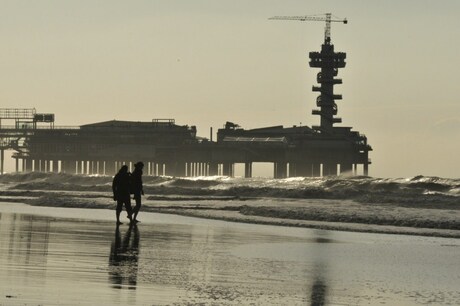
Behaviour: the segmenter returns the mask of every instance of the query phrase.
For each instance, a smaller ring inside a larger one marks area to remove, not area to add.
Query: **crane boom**
[[[334,16],[334,20],[332,17],[332,13],[327,13],[323,15],[297,16],[275,16],[268,19],[271,20],[283,20],[306,21],[324,21],[326,22],[325,31],[325,43],[329,44],[330,42],[331,30],[331,22],[340,22],[345,24],[349,23],[348,22],[346,18],[344,19],[338,18]]]

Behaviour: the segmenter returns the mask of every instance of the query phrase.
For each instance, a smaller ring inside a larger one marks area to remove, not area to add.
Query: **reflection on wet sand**
[[[319,277],[314,280],[314,282],[311,291],[311,301],[310,305],[313,306],[321,306],[326,305],[326,301],[327,287],[324,281]]]
[[[81,209],[67,209],[69,218],[51,217],[15,213],[0,213],[0,305],[181,305],[185,304],[228,305],[306,305],[315,306],[335,304],[356,305],[368,305],[375,301],[389,305],[408,305],[428,303],[439,305],[459,305],[460,298],[455,281],[458,277],[458,241],[449,239],[431,239],[413,237],[317,231],[200,220],[167,215],[157,215],[143,214],[143,225],[129,227],[125,225],[114,229],[112,214],[108,215],[108,221],[76,219]],[[140,252],[140,230],[142,234],[142,252]],[[48,208],[39,207],[40,213],[46,212]],[[93,209],[84,213],[98,214]]]
[[[131,224],[123,237],[121,235],[119,225],[116,226],[115,237],[112,243],[109,258],[109,278],[113,288],[121,289],[123,288],[136,289],[138,271],[139,249],[139,245],[140,237],[139,230],[136,224]]]
[[[313,277],[313,281],[310,292],[311,292],[310,299],[310,306],[322,306],[327,305],[327,299],[326,301],[328,291],[327,280],[327,270],[328,266],[327,257],[325,253],[323,248],[315,248],[316,250],[312,255],[316,265],[314,270]],[[329,232],[320,232],[316,232],[316,237],[314,237],[314,242],[324,244],[331,243],[335,243],[334,240],[329,238]]]
[[[48,218],[35,218],[31,216],[16,214],[0,214],[0,221],[1,219],[0,231],[2,246],[0,255],[3,259],[8,261],[14,261],[17,267],[24,266],[31,266],[35,268],[24,271],[27,274],[42,274],[44,270],[39,267],[45,267],[47,262],[50,222]]]

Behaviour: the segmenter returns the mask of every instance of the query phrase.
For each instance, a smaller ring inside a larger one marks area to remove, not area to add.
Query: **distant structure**
[[[310,52],[310,67],[322,69],[317,75],[317,81],[321,86],[313,86],[313,92],[321,92],[316,101],[319,110],[313,110],[312,114],[321,116],[320,127],[313,127],[317,130],[331,132],[334,123],[342,123],[341,118],[334,117],[337,113],[337,105],[334,100],[342,100],[342,95],[334,95],[333,87],[337,84],[342,84],[342,79],[333,79],[338,73],[338,68],[345,68],[345,64],[346,53],[340,52],[334,52],[334,45],[331,44],[331,22],[338,22],[346,24],[348,23],[347,19],[332,19],[332,14],[328,13],[323,16],[275,16],[268,19],[273,20],[283,20],[306,21],[324,21],[326,24],[325,29],[324,42],[320,52]]]
[[[34,171],[113,175],[122,164],[132,165],[139,160],[145,161],[145,175],[195,176],[218,175],[234,176],[234,164],[244,163],[245,177],[251,177],[253,162],[273,163],[273,178],[303,176],[312,177],[334,175],[343,173],[368,175],[368,169],[370,162],[368,155],[372,149],[365,136],[349,127],[338,127],[333,124],[342,122],[337,116],[337,105],[335,101],[343,99],[341,95],[334,94],[334,85],[343,83],[341,79],[337,79],[338,69],[345,67],[346,53],[335,52],[330,36],[331,22],[340,22],[347,23],[347,19],[333,19],[330,13],[324,17],[315,16],[271,17],[276,20],[326,21],[325,39],[320,52],[310,52],[310,67],[322,69],[317,76],[317,81],[320,86],[313,86],[313,91],[320,93],[316,101],[317,109],[313,110],[312,114],[320,116],[320,126],[295,126],[291,127],[275,126],[246,130],[234,123],[228,121],[217,133],[217,140],[208,139],[197,137],[196,126],[178,126],[173,119],[154,119],[150,122],[118,121],[114,120],[84,125],[77,127],[59,127],[54,125],[54,114],[37,113],[35,109],[0,109],[0,149],[1,157],[0,172],[4,174],[4,150],[15,150],[12,156],[16,162],[16,171]],[[14,121],[14,125],[2,125],[6,120]],[[358,169],[358,165],[362,165],[362,172]]]

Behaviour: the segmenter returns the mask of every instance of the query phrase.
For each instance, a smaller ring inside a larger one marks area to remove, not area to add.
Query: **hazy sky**
[[[336,16],[348,18],[349,24],[332,24],[332,38],[336,51],[347,52],[347,67],[338,72],[344,83],[335,87],[336,94],[343,94],[344,99],[337,102],[344,126],[350,126],[366,135],[372,147],[370,174],[377,177],[406,177],[420,174],[460,178],[460,109],[458,84],[460,71],[460,1],[396,0],[375,1],[361,0],[310,1],[306,0],[172,0],[129,1],[103,0],[8,1],[0,0],[0,93],[1,107],[23,107],[56,114],[56,125],[77,125],[114,119],[123,120],[149,121],[154,118],[175,118],[178,124],[196,125],[200,136],[209,137],[209,127],[220,128],[227,121],[232,121],[247,129],[275,125],[318,125],[320,117],[311,115],[317,94],[312,92],[318,70],[308,67],[308,51],[319,51],[324,35],[324,22],[268,21],[269,17],[276,15],[307,15],[331,12]]]

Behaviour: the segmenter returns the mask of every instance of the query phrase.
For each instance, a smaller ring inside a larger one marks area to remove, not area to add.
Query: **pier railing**
[[[0,130],[34,130],[38,129],[43,130],[67,130],[69,129],[76,130],[80,129],[80,126],[40,126],[22,125],[17,126],[13,125],[2,125],[1,127],[0,125]]]
[[[33,119],[36,113],[36,112],[35,108],[29,109],[9,108],[0,108],[0,119]]]

